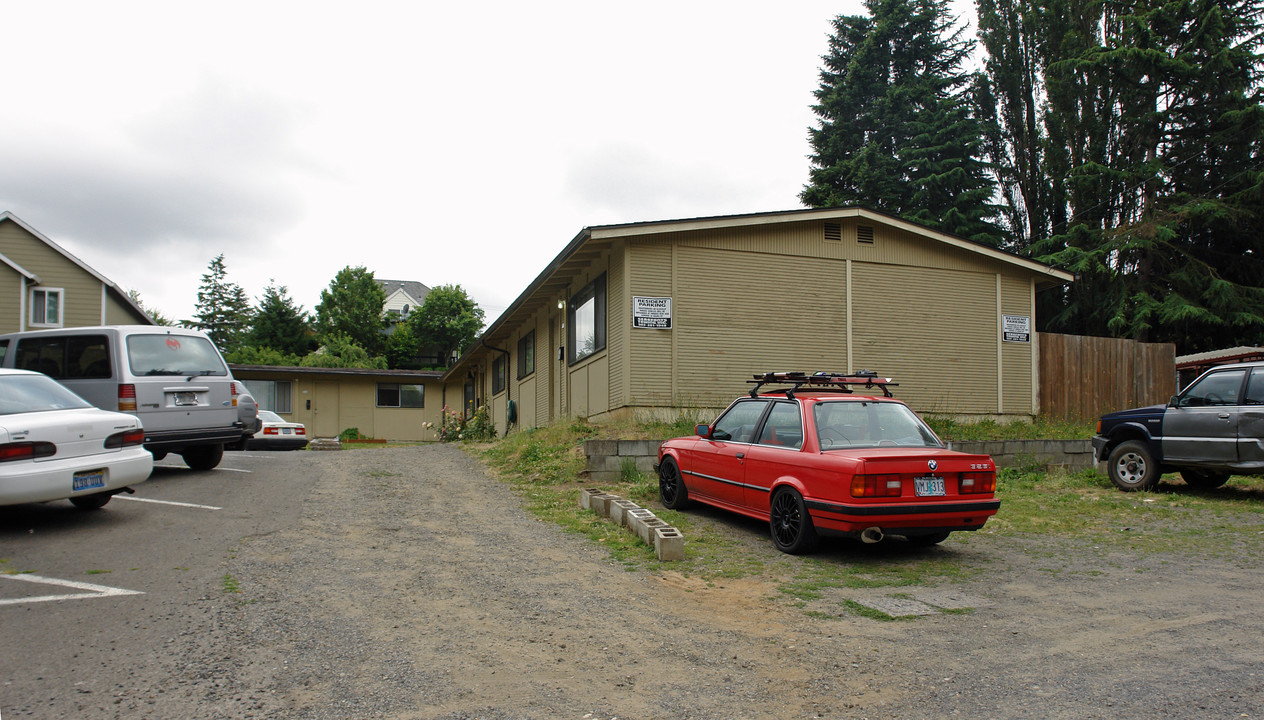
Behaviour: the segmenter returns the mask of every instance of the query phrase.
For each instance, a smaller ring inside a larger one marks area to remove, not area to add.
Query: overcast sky
[[[191,318],[201,277],[214,256],[224,253],[229,277],[256,302],[271,279],[310,312],[339,269],[363,265],[379,278],[462,285],[494,320],[584,226],[793,209],[808,172],[810,107],[833,16],[864,13],[859,1],[723,2],[442,2],[39,2],[1,0],[5,29],[0,48],[5,110],[0,113],[0,205],[169,317]]]

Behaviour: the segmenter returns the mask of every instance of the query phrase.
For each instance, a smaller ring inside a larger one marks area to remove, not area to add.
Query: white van
[[[225,445],[235,444],[255,428],[255,418],[240,418],[237,406],[237,386],[219,351],[205,334],[197,330],[156,326],[95,326],[0,334],[0,366],[43,372],[99,408],[132,414],[141,419],[145,433],[144,445],[158,461],[168,453],[180,454],[190,468],[207,471],[220,463]]]

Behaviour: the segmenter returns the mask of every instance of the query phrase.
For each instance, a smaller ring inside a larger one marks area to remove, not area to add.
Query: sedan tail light
[[[275,427],[268,427],[263,430],[264,435],[279,435],[279,429]]]
[[[136,413],[137,409],[137,402],[136,389],[134,384],[120,384],[118,387],[118,412]]]
[[[903,483],[899,474],[858,474],[853,476],[851,486],[851,496],[856,497],[883,497],[898,496],[902,494]]]
[[[143,429],[135,429],[113,434],[108,437],[104,443],[104,447],[108,449],[116,449],[127,447],[142,445],[144,440],[145,434]]]
[[[299,428],[294,428],[294,434],[299,435],[305,435],[305,427],[297,427]]]
[[[0,444],[0,462],[18,461],[39,458],[50,457],[56,454],[56,445],[46,442],[17,442],[13,443]]]
[[[995,491],[996,485],[996,476],[994,472],[972,472],[968,473],[960,473],[959,490],[960,494],[981,493],[991,493]]]

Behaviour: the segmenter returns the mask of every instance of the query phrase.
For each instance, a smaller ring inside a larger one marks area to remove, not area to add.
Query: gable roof
[[[465,358],[485,345],[485,339],[493,337],[524,310],[533,311],[559,292],[566,292],[573,276],[601,253],[600,249],[587,247],[592,242],[676,232],[771,225],[782,223],[855,218],[873,221],[987,258],[1017,267],[1042,277],[1042,284],[1058,285],[1074,281],[1074,275],[1033,260],[871,209],[857,207],[794,210],[670,220],[640,222],[584,227],[524,290],[495,321],[488,326],[449,370],[452,374],[463,366]]]
[[[414,301],[413,306],[420,306],[424,301],[425,296],[429,293],[430,288],[419,282],[381,279],[375,279],[378,284],[382,286],[386,298],[389,298],[397,292],[403,292]]]
[[[113,282],[95,270],[9,211],[1,211],[0,216],[0,223],[7,221],[14,223],[61,255],[66,259],[99,281],[121,302],[129,306],[150,324],[155,324],[148,314],[129,295]],[[4,257],[4,262],[38,283],[38,278]]]

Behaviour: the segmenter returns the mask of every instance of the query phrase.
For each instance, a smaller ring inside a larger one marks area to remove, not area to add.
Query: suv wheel
[[[1107,463],[1108,474],[1113,484],[1120,489],[1126,491],[1148,490],[1158,483],[1160,473],[1158,467],[1145,444],[1140,441],[1127,441],[1119,445],[1110,453]]]
[[[1220,487],[1228,481],[1230,474],[1228,473],[1205,470],[1191,469],[1186,469],[1181,471],[1181,475],[1186,484],[1196,489],[1205,490],[1212,490]]]
[[[221,444],[197,446],[185,449],[181,454],[186,464],[192,469],[200,471],[205,471],[213,469],[221,462],[225,448]]]

